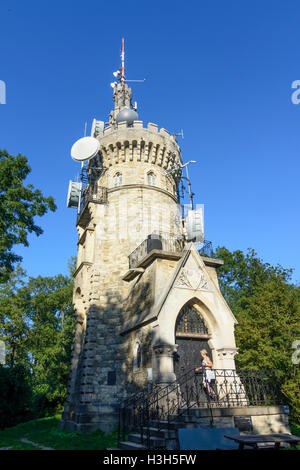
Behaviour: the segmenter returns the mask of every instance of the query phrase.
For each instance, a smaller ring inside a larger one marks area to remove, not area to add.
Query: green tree
[[[4,282],[8,279],[9,273],[13,271],[15,263],[23,259],[12,251],[13,247],[18,244],[28,246],[28,234],[33,232],[38,236],[42,234],[43,230],[34,221],[34,217],[44,215],[48,210],[55,211],[56,206],[52,197],[45,198],[40,190],[36,189],[30,184],[25,187],[24,182],[31,170],[27,162],[27,158],[21,155],[13,156],[8,154],[7,150],[0,150],[0,253],[0,282]]]
[[[6,428],[28,420],[32,418],[31,406],[32,402],[32,391],[30,383],[28,380],[28,372],[23,365],[16,365],[10,368],[4,367],[0,363],[0,429]]]
[[[43,277],[31,278],[28,283],[27,287],[30,293],[31,299],[27,313],[27,317],[30,322],[30,330],[27,336],[28,349],[32,358],[33,380],[36,390],[40,390],[47,395],[49,401],[63,402],[66,397],[66,387],[68,376],[75,318],[72,302],[72,298],[73,284],[70,278],[66,276],[59,275],[54,277]]]
[[[72,302],[73,281],[71,276],[58,275],[53,277],[40,277],[27,279],[26,274],[19,266],[16,271],[10,275],[9,280],[0,287],[0,339],[5,342],[7,353],[7,364],[10,368],[22,364],[29,372],[28,380],[32,385],[36,400],[36,409],[35,413],[40,414],[39,407],[54,409],[65,401],[75,318]]]
[[[6,362],[9,366],[13,367],[16,363],[25,365],[29,363],[27,352],[27,337],[30,328],[28,319],[26,315],[27,307],[30,300],[30,296],[26,288],[26,272],[18,265],[15,270],[10,274],[6,283],[0,284],[0,339],[4,341],[7,353],[6,358]]]
[[[231,252],[223,247],[219,247],[214,255],[224,260],[224,266],[219,269],[218,276],[221,290],[238,321],[235,332],[236,339],[239,350],[236,359],[237,366],[241,368],[256,369],[267,369],[275,371],[279,376],[281,383],[281,389],[292,409],[292,416],[295,421],[300,419],[300,368],[292,362],[292,341],[300,339],[300,289],[290,282],[292,270],[285,269],[280,266],[272,266],[258,258],[256,253],[249,249],[246,254],[240,251]]]

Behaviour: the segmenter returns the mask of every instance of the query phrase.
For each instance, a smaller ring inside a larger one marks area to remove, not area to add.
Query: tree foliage
[[[43,230],[34,221],[35,216],[43,216],[48,210],[55,211],[56,206],[52,197],[44,197],[40,190],[36,189],[30,184],[25,187],[24,182],[31,170],[27,162],[27,158],[21,155],[13,156],[8,154],[7,150],[0,150],[0,258],[0,282],[6,281],[10,272],[12,272],[15,264],[23,259],[12,251],[13,247],[18,244],[28,246],[28,234],[33,232],[38,236],[42,234]]]
[[[223,247],[219,247],[214,255],[224,260],[224,266],[219,269],[218,276],[221,290],[233,312],[238,322],[235,330],[235,334],[238,350],[236,361],[238,367],[252,369],[266,369],[276,371],[281,381],[281,389],[291,407],[293,419],[297,421],[300,417],[300,366],[292,363],[293,342],[300,339],[300,288],[290,283],[292,270],[285,269],[280,266],[272,266],[258,258],[254,250],[249,249],[247,253],[240,251],[231,252]]]
[[[11,274],[8,281],[0,287],[0,339],[5,342],[7,354],[6,359],[7,364],[11,369],[18,365],[22,365],[30,372],[28,378],[30,382],[37,402],[48,408],[55,408],[66,400],[66,391],[75,318],[72,302],[73,283],[71,277],[60,275],[48,277],[27,278],[25,272],[18,266],[15,272]]]
[[[5,368],[0,363],[0,429],[7,427],[13,426],[19,423],[29,420],[32,416],[31,412],[32,392],[30,384],[28,380],[28,372],[24,366],[18,365],[12,368]]]

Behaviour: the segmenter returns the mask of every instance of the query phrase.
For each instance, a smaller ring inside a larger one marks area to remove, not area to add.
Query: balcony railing
[[[131,269],[137,266],[140,261],[149,253],[153,250],[160,250],[173,253],[179,253],[183,250],[184,244],[184,240],[182,235],[175,235],[167,233],[161,232],[150,234],[129,256],[129,268]]]
[[[204,242],[199,246],[198,247],[198,251],[200,255],[214,258],[212,242],[210,241],[204,240]]]
[[[107,188],[99,186],[96,185],[98,184],[90,184],[83,189],[82,195],[81,197],[79,211],[77,219],[77,223],[81,220],[87,206],[89,202],[92,202],[98,204],[103,204],[107,202]],[[83,217],[84,221],[83,221],[85,224],[85,217]]]

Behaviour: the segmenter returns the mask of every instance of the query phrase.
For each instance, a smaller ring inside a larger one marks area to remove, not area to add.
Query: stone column
[[[153,367],[155,375],[153,380],[157,383],[170,383],[176,380],[176,376],[174,372],[174,368],[173,355],[177,350],[178,345],[162,344],[158,344],[153,346],[154,358],[154,367]]]
[[[223,348],[217,349],[216,354],[217,352],[218,364],[219,364],[218,368],[223,369],[234,369],[234,371],[236,367],[234,358],[237,353],[237,348],[232,348],[226,347],[228,348]]]

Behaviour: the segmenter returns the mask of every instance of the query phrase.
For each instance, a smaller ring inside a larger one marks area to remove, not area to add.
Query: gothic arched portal
[[[197,367],[201,366],[202,357],[200,355],[200,351],[205,348],[209,356],[212,360],[212,353],[208,343],[210,336],[208,328],[204,320],[196,306],[187,303],[180,311],[177,317],[175,328],[175,341],[178,346],[177,352],[174,357],[174,371],[177,377],[178,378],[189,371]]]

